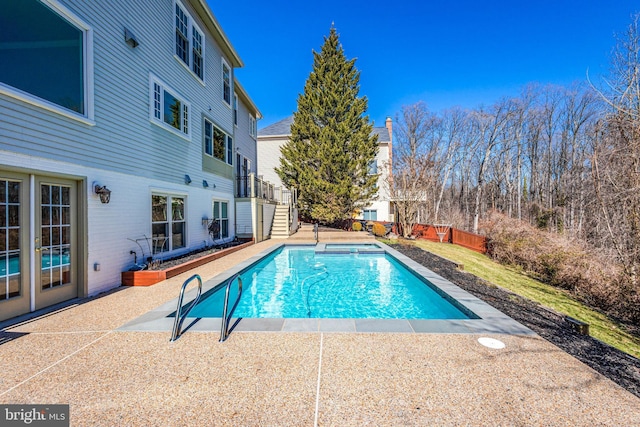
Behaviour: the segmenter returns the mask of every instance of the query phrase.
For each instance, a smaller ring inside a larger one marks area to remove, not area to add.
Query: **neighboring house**
[[[123,0],[101,1],[69,0],[22,0],[5,3],[0,18],[0,201],[0,320],[75,298],[96,294],[120,285],[120,272],[146,260],[170,257],[217,242],[229,241],[237,235],[235,212],[235,174],[241,158],[256,165],[255,122],[261,114],[234,78],[234,68],[244,65],[204,0]]]
[[[385,127],[374,127],[372,133],[378,135],[378,153],[375,160],[371,165],[370,170],[372,174],[379,174],[377,199],[358,214],[357,218],[378,221],[393,221],[389,190],[388,178],[392,160],[392,118],[386,118]],[[281,148],[288,140],[291,135],[291,126],[293,122],[293,115],[258,131],[258,174],[276,186],[283,186],[282,181],[275,171],[275,168],[280,166]]]

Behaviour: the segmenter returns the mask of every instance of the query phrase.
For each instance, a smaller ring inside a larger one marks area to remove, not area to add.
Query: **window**
[[[239,197],[250,197],[250,191],[251,187],[250,182],[251,164],[250,160],[238,153],[236,158],[237,164],[236,171],[238,180],[237,195]]]
[[[257,123],[255,117],[254,117],[250,115],[249,117],[250,123],[250,135],[254,137],[257,137]]]
[[[185,198],[181,196],[159,195],[152,195],[152,252],[155,254],[174,250],[186,247]]]
[[[214,157],[218,158],[219,160],[226,161],[226,135],[223,131],[218,128],[214,126],[213,134],[214,136],[214,145],[213,149],[214,153]]]
[[[364,220],[378,221],[377,220],[377,210],[364,210],[363,212],[363,216]]]
[[[175,40],[176,38],[175,54],[199,79],[204,80],[203,68],[204,60],[204,40],[202,31],[198,28],[190,14],[187,13],[183,5],[178,0],[175,4]]]
[[[92,30],[68,10],[53,0],[42,2],[38,0],[22,0],[20,1],[3,1],[0,37],[0,92],[22,100],[76,119],[93,119],[92,94]]]
[[[205,119],[204,128],[204,148],[205,154],[216,158],[231,165],[232,164],[233,142],[232,137],[216,126],[209,120]]]
[[[227,154],[226,161],[228,164],[232,164],[233,142],[231,137],[227,135]]]
[[[234,118],[234,125],[237,126],[238,124],[238,98],[236,94],[234,94],[234,102],[233,106]]]
[[[213,201],[213,223],[210,229],[210,233],[213,240],[217,240],[227,238],[229,237],[228,203],[223,201]]]
[[[192,26],[193,42],[193,51],[192,49],[193,57],[193,72],[203,81],[203,40],[202,34],[193,27]]]
[[[185,64],[189,65],[189,49],[188,26],[188,18],[185,12],[177,2],[175,6],[176,10],[176,54]]]
[[[374,175],[378,173],[377,168],[377,161],[374,159],[369,163],[368,172],[369,175]]]
[[[213,156],[213,138],[212,140],[213,134],[213,127],[212,123],[207,120],[205,120],[204,133],[205,143],[204,141],[205,146],[205,150],[204,150],[206,155]]]
[[[190,105],[171,90],[153,77],[151,79],[151,115],[152,121],[172,131],[177,132],[183,136],[190,136],[189,115]]]
[[[222,64],[222,72],[223,94],[223,100],[231,107],[231,90],[230,69],[226,62],[223,59]]]

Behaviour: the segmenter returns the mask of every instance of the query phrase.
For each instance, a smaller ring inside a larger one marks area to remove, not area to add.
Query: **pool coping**
[[[231,332],[312,332],[371,333],[431,333],[537,335],[533,331],[519,323],[493,307],[384,243],[376,241],[379,246],[398,261],[411,269],[434,285],[439,290],[479,317],[480,318],[447,320],[433,319],[373,319],[261,318],[252,318],[232,319],[230,324]],[[119,331],[165,331],[170,334],[175,319],[171,315],[176,311],[177,297],[118,328]],[[230,278],[283,246],[316,246],[315,244],[291,243],[283,242],[269,248],[234,266],[203,283],[202,292],[203,294],[220,285]],[[183,331],[204,332],[221,331],[221,318],[200,318],[186,317],[183,326]],[[186,292],[184,301],[192,301],[196,294],[196,288]]]

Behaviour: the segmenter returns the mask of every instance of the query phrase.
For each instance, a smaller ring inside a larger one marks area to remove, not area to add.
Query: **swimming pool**
[[[403,265],[376,245],[327,245],[326,249],[348,249],[345,253],[326,251],[318,251],[316,247],[282,247],[240,273],[243,284],[243,293],[233,317],[253,318],[412,319],[461,319],[478,318],[474,314]],[[224,289],[213,290],[207,293],[190,314],[194,317],[221,317],[224,298]],[[235,301],[238,287],[232,286],[230,301]],[[378,251],[357,252],[357,249],[374,249]]]
[[[443,296],[469,317],[449,319],[407,318],[324,318],[306,317],[309,313],[303,312],[303,318],[274,318],[240,317],[238,312],[234,313],[231,325],[232,334],[238,332],[271,332],[386,333],[413,333],[418,334],[431,333],[536,335],[532,331],[454,284],[387,245],[379,241],[374,243],[378,249],[368,249],[358,248],[364,252],[354,255],[323,253],[324,258],[339,258],[345,256],[350,260],[369,257],[371,253],[365,251],[380,251],[390,255],[395,261],[406,267],[426,285]],[[203,283],[203,297],[213,295],[229,278],[253,268],[284,248],[301,246],[318,251],[323,243],[313,245],[287,244],[283,242],[262,242],[263,250],[255,252],[248,249],[244,258],[240,261],[230,263],[224,259],[213,261],[226,264],[226,270]],[[176,297],[121,326],[118,330],[125,331],[154,331],[170,333],[174,324],[177,301]],[[221,333],[221,317],[198,317],[192,311],[187,318],[183,331],[208,332]],[[195,298],[196,289],[191,285],[184,299],[184,307]],[[249,290],[248,281],[244,287],[243,294],[256,298]],[[281,266],[280,275],[285,276],[286,259]],[[356,246],[369,242],[352,242]],[[304,287],[311,285],[309,278]],[[339,241],[339,245],[352,245]]]

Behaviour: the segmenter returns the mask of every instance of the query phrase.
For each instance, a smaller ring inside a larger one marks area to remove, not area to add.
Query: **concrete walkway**
[[[225,344],[218,343],[218,333],[190,331],[171,344],[168,332],[123,332],[115,329],[176,297],[182,282],[194,272],[208,279],[281,241],[266,241],[151,287],[124,288],[12,326],[5,323],[0,334],[0,403],[70,404],[72,426],[141,426],[308,426],[319,425],[352,426],[503,425],[640,426],[640,400],[599,374],[538,336],[490,335],[506,344],[504,349],[490,349],[478,344],[479,335],[459,334],[233,332]]]

